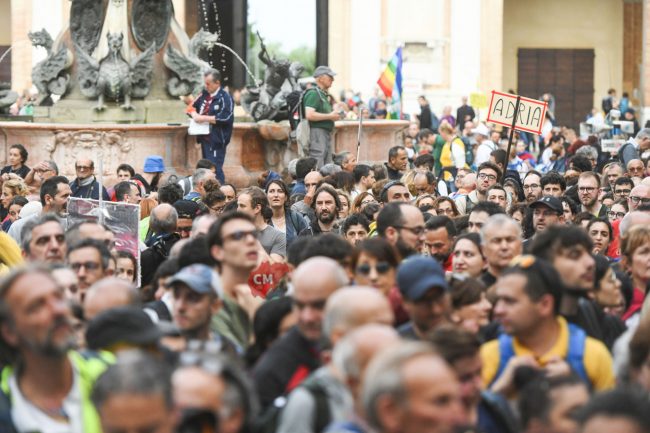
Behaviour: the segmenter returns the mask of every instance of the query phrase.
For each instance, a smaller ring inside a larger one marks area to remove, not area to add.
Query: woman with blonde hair
[[[0,208],[0,221],[4,221],[8,214],[11,201],[18,196],[26,197],[29,193],[28,187],[27,186],[22,178],[11,178],[3,183],[0,198],[1,207]]]

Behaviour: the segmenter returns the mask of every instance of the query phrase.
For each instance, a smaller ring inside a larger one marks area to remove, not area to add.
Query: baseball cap
[[[178,218],[185,218],[194,219],[202,213],[201,205],[193,200],[188,200],[182,199],[174,202],[173,206],[178,214]]]
[[[146,157],[143,168],[143,172],[147,173],[151,173],[164,172],[165,168],[164,161],[162,157],[157,155],[152,155],[147,157]]]
[[[321,65],[316,68],[313,75],[316,78],[322,75],[328,75],[333,78],[336,74],[330,67]]]
[[[88,347],[92,350],[106,349],[115,344],[120,343],[125,343],[137,346],[157,344],[163,333],[152,320],[148,314],[139,307],[129,306],[112,308],[104,311],[100,313],[89,322],[86,331],[86,340]]]
[[[544,196],[529,205],[530,208],[533,209],[542,205],[549,207],[552,210],[559,214],[562,214],[564,210],[561,201],[557,198],[553,196]]]
[[[449,288],[445,278],[445,274],[439,263],[434,259],[430,257],[418,256],[406,260],[399,266],[397,274],[397,283],[402,296],[408,300],[413,301],[417,301],[423,297],[431,288],[441,288],[448,292]]]
[[[477,127],[471,130],[472,135],[473,134],[479,134],[484,136],[487,137],[489,136],[489,130],[487,126],[482,123],[479,123]]]
[[[202,264],[193,264],[182,269],[177,273],[168,281],[167,285],[171,287],[179,283],[182,283],[186,285],[192,290],[200,294],[204,294],[215,293],[222,297],[223,291],[220,280],[216,273],[209,266]]]

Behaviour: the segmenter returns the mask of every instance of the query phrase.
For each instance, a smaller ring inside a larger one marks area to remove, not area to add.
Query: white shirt
[[[14,373],[9,379],[9,384],[11,395],[12,404],[11,413],[12,419],[16,428],[19,433],[28,433],[32,432],[49,433],[83,433],[83,423],[81,397],[79,386],[78,372],[73,368],[73,383],[70,391],[63,401],[62,412],[65,413],[69,420],[68,422],[63,422],[52,418],[25,398],[20,390]]]

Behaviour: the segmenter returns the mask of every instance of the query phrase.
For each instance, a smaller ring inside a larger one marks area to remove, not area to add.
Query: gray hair
[[[210,76],[215,83],[218,81],[221,82],[222,76],[221,78],[221,74],[218,70],[214,69],[209,69],[204,72],[204,77]]]
[[[598,157],[598,151],[593,146],[589,145],[585,146],[583,146],[577,150],[575,154],[578,155],[582,155],[588,158],[589,159],[597,159]]]
[[[638,140],[646,138],[650,138],[650,128],[644,128],[640,130],[635,137],[636,140]]]
[[[346,159],[351,153],[352,152],[347,151],[343,151],[341,152],[333,155],[333,163],[337,165],[338,166],[342,166],[342,165]]]
[[[52,171],[54,171],[57,176],[59,175],[59,171],[58,166],[55,161],[51,160],[46,160],[45,162],[49,167]]]
[[[338,165],[333,163],[329,163],[322,166],[319,171],[322,176],[325,177],[329,176],[342,171],[342,168]]]
[[[403,365],[411,359],[424,355],[437,355],[431,345],[421,342],[405,342],[394,348],[383,351],[373,358],[365,372],[361,393],[361,401],[368,422],[372,428],[378,431],[383,429],[377,408],[377,402],[381,397],[386,395],[392,397],[395,402],[405,402],[407,397],[402,372]]]
[[[127,394],[143,396],[150,396],[161,395],[164,399],[167,408],[171,409],[173,405],[171,379],[171,372],[164,362],[139,350],[131,350],[120,353],[115,364],[111,365],[96,381],[90,398],[100,414],[104,403],[113,396]]]
[[[150,228],[155,233],[174,233],[177,227],[178,214],[175,208],[168,204],[160,204],[153,209],[150,215]],[[157,214],[165,209],[169,210],[163,218]]]
[[[205,168],[200,168],[196,170],[192,176],[192,185],[196,188],[199,182],[200,182],[206,179],[209,175],[213,174],[214,173],[210,170]]]
[[[33,231],[36,227],[40,226],[49,222],[57,222],[63,231],[63,224],[61,220],[53,213],[47,213],[27,219],[22,228],[21,229],[21,247],[25,253],[30,254],[30,244],[32,240],[33,236]]]
[[[505,214],[495,214],[488,218],[488,219],[481,229],[480,234],[482,244],[486,243],[486,237],[488,233],[492,231],[493,227],[502,227],[507,225],[511,225],[517,229],[517,233],[520,239],[522,236],[522,230],[520,225],[512,218]]]

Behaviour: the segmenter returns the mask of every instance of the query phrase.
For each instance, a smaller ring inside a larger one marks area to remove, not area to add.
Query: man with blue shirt
[[[193,104],[194,111],[189,114],[196,123],[210,123],[210,134],[197,136],[197,141],[202,145],[202,157],[209,160],[216,164],[216,176],[222,185],[225,181],[223,166],[227,147],[231,138],[234,120],[232,97],[221,87],[221,75],[219,71],[213,69],[204,73],[205,83],[205,88],[202,93]]]

